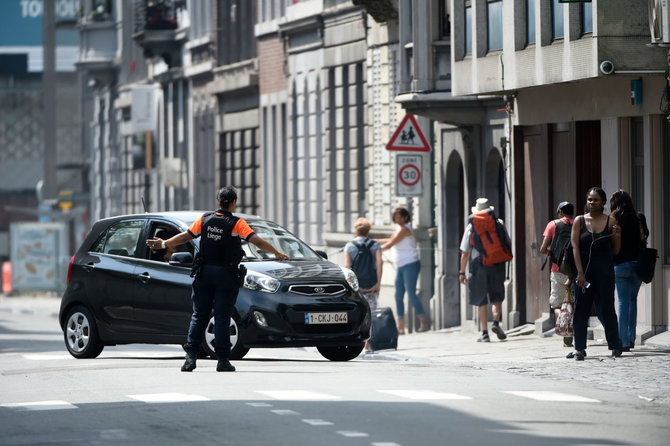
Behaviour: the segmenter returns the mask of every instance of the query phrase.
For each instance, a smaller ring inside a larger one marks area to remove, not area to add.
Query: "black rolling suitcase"
[[[371,336],[368,342],[369,346],[373,350],[397,349],[398,333],[395,319],[391,308],[387,307],[374,310],[371,311],[372,323],[371,332]]]

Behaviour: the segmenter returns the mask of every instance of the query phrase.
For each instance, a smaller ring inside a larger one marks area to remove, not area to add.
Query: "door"
[[[94,312],[103,323],[110,332],[126,332],[133,331],[133,291],[136,284],[135,271],[136,255],[141,241],[145,220],[141,219],[121,221],[110,226],[91,249],[83,260],[80,266],[85,272],[85,293],[90,302]]]
[[[136,271],[137,282],[134,298],[134,318],[138,332],[170,336],[185,336],[188,330],[192,312],[190,267],[177,266],[169,264],[169,258],[165,258],[165,250],[152,250],[145,246],[143,258],[138,261]],[[183,231],[170,222],[161,220],[152,220],[149,224],[149,238],[157,236],[164,240]],[[193,245],[189,242],[177,248],[178,251],[193,253]]]

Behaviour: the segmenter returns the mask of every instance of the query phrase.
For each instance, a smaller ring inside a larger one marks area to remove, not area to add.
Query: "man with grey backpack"
[[[381,244],[369,238],[369,232],[372,224],[365,218],[358,218],[354,225],[355,239],[345,245],[344,252],[344,266],[353,270],[357,276],[361,292],[369,304],[371,310],[375,310],[377,306],[383,266]]]

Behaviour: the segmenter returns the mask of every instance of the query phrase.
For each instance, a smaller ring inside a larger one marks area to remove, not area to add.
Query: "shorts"
[[[551,285],[550,298],[549,300],[551,309],[561,308],[563,302],[566,295],[566,288],[564,285],[568,278],[566,275],[559,272],[551,272],[550,281],[551,279]]]
[[[370,310],[374,310],[378,308],[378,303],[379,289],[376,290],[371,292],[362,292],[363,297],[365,298],[369,305],[370,309]]]
[[[468,281],[469,295],[469,301],[470,305],[479,306],[487,305],[487,293],[488,299],[491,303],[504,301],[505,295],[504,285],[505,277],[505,263],[501,263],[491,266],[484,266],[481,262],[481,257],[471,263],[471,275]]]

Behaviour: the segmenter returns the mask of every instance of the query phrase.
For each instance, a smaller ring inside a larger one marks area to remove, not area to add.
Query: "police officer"
[[[181,370],[186,373],[196,369],[196,360],[210,316],[212,307],[214,307],[217,371],[235,371],[235,367],[229,362],[231,348],[229,327],[230,319],[241,283],[238,270],[242,255],[241,237],[262,249],[275,255],[278,260],[285,260],[289,257],[278,251],[268,242],[253,232],[244,219],[234,216],[236,205],[237,195],[233,187],[228,186],[218,190],[217,197],[220,209],[215,212],[208,212],[199,217],[187,230],[166,240],[158,238],[148,239],[146,243],[152,249],[163,249],[177,246],[202,235],[200,244],[199,263],[192,286],[193,313],[185,346],[186,358]]]

